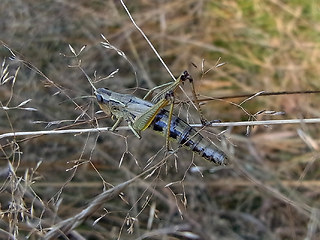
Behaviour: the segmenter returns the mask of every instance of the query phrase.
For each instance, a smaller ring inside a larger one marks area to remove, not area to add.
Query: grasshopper
[[[174,92],[179,85],[181,83],[187,80],[192,81],[191,77],[187,71],[185,71],[172,83],[159,92],[150,102],[129,94],[123,94],[117,93],[105,88],[99,88],[95,90],[95,96],[100,107],[107,115],[116,117],[117,119],[111,130],[114,131],[124,119],[126,121],[129,127],[136,137],[141,138],[140,132],[148,128],[148,127],[166,137],[166,146],[169,151],[169,140],[177,141],[179,144],[198,154],[205,159],[218,164],[225,164],[227,158],[224,152],[219,149],[209,141],[182,119],[172,114],[173,112]],[[170,110],[163,109],[170,104]],[[200,112],[201,121],[204,122],[202,116],[202,112]],[[145,98],[153,91],[151,89]],[[200,108],[199,104],[195,101],[197,106]]]

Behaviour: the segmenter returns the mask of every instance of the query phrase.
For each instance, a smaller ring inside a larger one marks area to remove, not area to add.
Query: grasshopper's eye
[[[99,94],[96,95],[97,101],[102,103],[103,101],[103,99],[101,95]]]

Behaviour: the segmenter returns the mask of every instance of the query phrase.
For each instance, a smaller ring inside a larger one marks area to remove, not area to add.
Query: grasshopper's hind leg
[[[134,134],[137,138],[141,139],[141,136],[139,132],[135,129],[134,128],[132,125],[132,122],[130,121],[128,121],[128,125],[130,129]]]
[[[173,91],[169,91],[166,95],[165,98],[169,103],[170,101],[170,106],[168,118],[167,128],[165,133],[166,143],[165,141],[166,150],[168,153],[172,152],[172,149],[170,147],[170,140],[171,124],[173,114],[174,100],[174,93]]]
[[[168,105],[168,100],[164,98],[165,99],[162,99],[151,107],[151,108],[136,119],[135,120],[132,125],[132,128],[139,132],[144,130],[148,128],[160,110],[167,105]]]
[[[197,96],[193,79],[189,74],[187,71],[184,71],[186,79],[188,79],[190,83],[192,91],[193,99],[195,100],[193,100],[199,114],[201,122],[204,126],[208,125],[210,122],[205,118],[202,110],[199,103]]]
[[[148,98],[148,96],[150,96],[154,91],[158,89],[172,84],[172,82],[170,82],[154,87],[148,91],[148,92],[143,98],[144,100]]]

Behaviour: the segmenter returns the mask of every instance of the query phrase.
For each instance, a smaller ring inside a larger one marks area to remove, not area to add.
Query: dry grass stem
[[[230,122],[218,123],[210,123],[205,127],[226,127],[247,126],[254,126],[265,125],[263,126],[272,125],[297,124],[311,124],[320,123],[320,118],[314,118],[310,119],[293,119],[277,120],[255,121]],[[101,127],[103,128],[83,129],[76,129],[54,130],[39,131],[27,132],[17,132],[1,134],[0,139],[12,137],[25,136],[45,135],[68,134],[96,133],[108,131],[111,131],[111,127]],[[130,128],[126,126],[122,126],[117,128],[117,130],[121,131],[125,130],[130,132]],[[195,128],[202,128],[205,126],[201,124],[191,124],[189,125]]]

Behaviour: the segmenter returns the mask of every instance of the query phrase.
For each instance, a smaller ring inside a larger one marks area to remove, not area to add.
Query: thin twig
[[[53,130],[36,131],[22,132],[17,132],[1,134],[0,137],[0,139],[9,137],[22,136],[42,135],[46,135],[65,134],[77,134],[91,132],[95,132],[110,131],[111,128],[109,127],[101,127],[103,128],[99,128],[79,129],[73,129]],[[118,127],[119,130],[125,130],[130,129],[127,127]]]
[[[320,118],[311,118],[309,119],[296,119],[276,120],[256,121],[252,121],[232,122],[212,123],[208,126],[213,127],[224,127],[243,126],[248,126],[267,125],[272,125],[291,124],[300,124],[305,123],[309,124],[314,123],[320,123]],[[191,126],[196,128],[201,127],[203,127],[203,125],[201,124],[190,124]]]
[[[130,12],[124,3],[123,0],[120,0],[121,3],[123,7],[127,13],[131,21],[139,32],[140,32],[150,47],[156,55],[159,60],[161,63],[165,68],[173,80],[174,82],[176,79],[173,74],[160,55],[149,39],[143,31],[137,24],[133,18]],[[184,93],[187,98],[191,103],[194,107],[195,109],[199,109],[197,107],[187,94],[184,89],[180,86],[179,85],[180,90]]]
[[[320,90],[304,90],[300,91],[289,91],[271,92],[264,92],[266,91],[258,92],[260,93],[256,96],[254,97],[267,96],[288,95],[293,95],[312,94],[316,94],[320,93]],[[237,95],[225,96],[211,97],[207,97],[199,99],[198,100],[199,102],[212,101],[210,100],[224,99],[243,98],[251,97],[254,95],[252,94],[241,94]]]
[[[305,124],[320,123],[320,118],[313,118],[309,119],[296,119],[278,120],[256,121],[229,122],[216,123],[212,123],[207,126],[209,127],[223,127],[246,126],[269,125],[293,124]],[[4,138],[20,136],[44,135],[67,134],[78,134],[90,132],[99,132],[110,131],[112,127],[103,127],[99,128],[79,129],[74,129],[52,130],[40,131],[18,132],[6,133],[0,135],[0,139]],[[129,126],[122,126],[117,128],[117,130],[130,130]],[[195,128],[205,127],[201,124],[191,124],[189,125]]]
[[[122,5],[129,17],[131,21],[139,32],[140,32],[148,44],[156,55],[157,57],[165,68],[169,74],[172,78],[174,80],[176,79],[168,67],[165,63],[163,59],[162,59],[160,55],[151,42],[142,30],[137,24],[133,18],[130,12],[124,3],[123,0],[120,0],[120,1]]]

